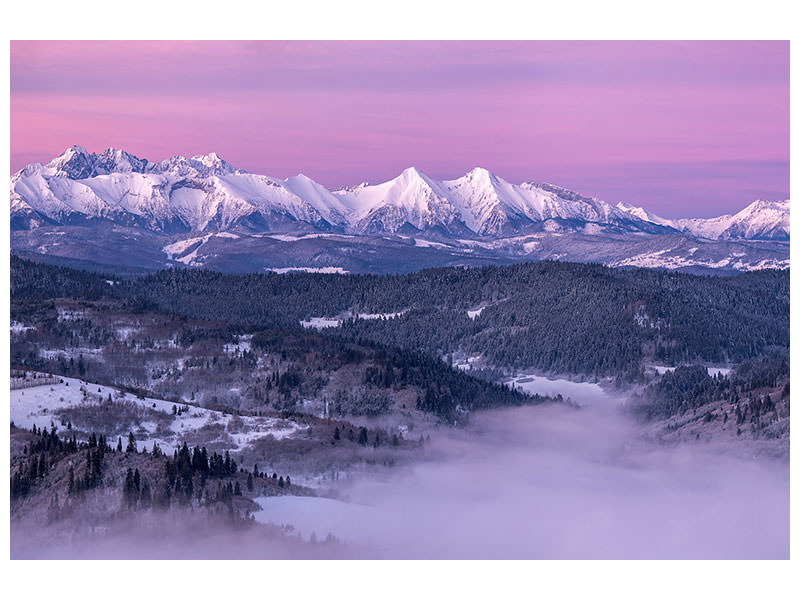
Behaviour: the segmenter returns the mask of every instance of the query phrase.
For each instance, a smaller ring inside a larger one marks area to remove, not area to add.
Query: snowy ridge
[[[739,212],[733,215],[726,215],[709,219],[683,219],[676,221],[677,227],[698,237],[714,239],[765,239],[788,240],[790,232],[790,216],[789,199],[779,202],[772,202],[757,200]]]
[[[45,225],[84,225],[98,220],[170,234],[233,231],[248,233],[302,233],[325,232],[369,235],[428,232],[451,238],[504,237],[533,232],[580,232],[593,235],[681,233],[708,239],[754,239],[789,240],[789,201],[775,202],[757,201],[736,214],[707,219],[665,219],[627,203],[610,204],[551,184],[530,183],[512,184],[480,167],[455,180],[436,181],[412,166],[393,179],[376,185],[364,184],[332,191],[302,174],[284,180],[238,170],[214,153],[190,157],[176,156],[154,164],[112,147],[97,155],[75,145],[47,164],[30,164],[11,177],[10,204],[12,230],[29,230]]]

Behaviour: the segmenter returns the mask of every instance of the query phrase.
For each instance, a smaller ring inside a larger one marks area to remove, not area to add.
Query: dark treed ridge
[[[772,347],[789,347],[789,272],[772,270],[752,272],[729,277],[711,277],[642,269],[622,270],[591,264],[544,262],[498,267],[432,269],[406,275],[333,275],[304,273],[233,275],[201,270],[164,270],[129,282],[61,267],[47,266],[12,257],[12,299],[66,297],[95,299],[104,295],[129,302],[133,306],[194,318],[219,320],[262,328],[300,329],[299,320],[345,313],[404,313],[395,319],[345,320],[341,328],[325,333],[350,339],[371,340],[388,346],[417,350],[439,358],[458,352],[482,355],[490,365],[515,369],[532,368],[554,372],[639,378],[646,359],[675,364],[690,361],[738,362],[759,356]],[[475,320],[469,318],[466,310],[486,306]]]

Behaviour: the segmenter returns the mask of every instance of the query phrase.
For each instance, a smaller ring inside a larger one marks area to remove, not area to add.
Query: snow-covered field
[[[93,356],[95,360],[101,360],[102,358],[103,349],[99,348],[75,347],[76,348],[56,349],[41,348],[37,351],[40,357],[49,360],[58,359],[59,356],[63,356],[67,358],[72,358],[76,360],[82,355],[85,357]]]
[[[233,344],[225,344],[223,347],[223,351],[227,353],[232,354],[247,352],[251,350],[251,346],[252,334],[238,336],[237,343]]]
[[[257,416],[236,416],[212,410],[150,398],[141,399],[112,387],[88,383],[77,379],[62,377],[63,383],[14,390],[10,391],[10,420],[18,427],[29,429],[34,425],[49,429],[53,424],[61,431],[64,427],[58,414],[62,410],[75,407],[97,407],[99,411],[110,394],[114,403],[130,402],[144,409],[149,409],[173,417],[173,409],[189,409],[181,414],[175,414],[168,429],[159,429],[154,421],[143,421],[137,429],[137,445],[140,450],[144,448],[151,449],[155,442],[164,450],[172,451],[183,443],[184,439],[208,425],[221,424],[226,438],[230,443],[230,451],[242,450],[257,439],[269,436],[281,439],[308,428],[293,421],[273,417]],[[141,435],[141,431],[147,431],[147,436]]]
[[[706,366],[708,373],[711,377],[721,374],[724,376],[728,376],[732,370],[730,367]],[[651,364],[653,365],[646,365],[660,375],[665,373],[674,371],[676,367]]]
[[[436,248],[452,248],[452,246],[445,244],[424,239],[420,238],[415,238],[413,239],[415,246],[429,248],[431,247]]]
[[[341,320],[321,317],[312,317],[308,320],[301,320],[300,325],[305,328],[313,328],[318,330],[331,327],[339,327],[342,322]]]
[[[10,326],[10,330],[12,334],[18,334],[22,333],[26,331],[35,329],[34,327],[26,326],[23,324],[15,321],[11,321]]]
[[[454,363],[454,367],[461,370],[468,371],[472,369],[472,364],[481,359],[481,355],[475,355],[468,357],[462,361]]]
[[[348,318],[355,318],[367,320],[390,319],[398,317],[408,311],[405,309],[397,312],[387,313],[358,313],[355,315],[348,313],[338,317],[312,317],[307,320],[301,320],[300,325],[305,328],[313,328],[318,330],[331,327],[337,327],[341,326],[343,321]]]
[[[701,267],[712,269],[730,268],[740,271],[747,271],[763,269],[785,269],[789,267],[789,259],[764,259],[756,263],[746,262],[740,259],[735,260],[730,256],[715,260],[707,259],[701,260],[693,258],[693,254],[687,257],[681,254],[678,248],[661,250],[639,254],[606,263],[612,267],[637,267],[677,269],[691,267]],[[668,254],[673,251],[677,253]]]
[[[406,310],[396,312],[388,313],[359,313],[355,316],[359,319],[371,320],[384,319],[391,319],[400,316],[406,312]]]
[[[319,267],[306,267],[297,266],[293,267],[269,268],[265,270],[280,274],[295,272],[319,273],[326,274],[345,274],[350,272],[339,266]]]
[[[193,265],[197,257],[198,250],[212,238],[219,238],[238,239],[239,235],[228,232],[221,232],[217,233],[212,233],[202,236],[189,238],[184,240],[180,240],[163,247],[162,250],[168,256],[170,260],[176,260],[188,266]],[[182,256],[180,255],[187,251],[193,244],[197,244],[196,248],[191,252]]]
[[[486,307],[485,305],[469,310],[467,310],[467,315],[470,319],[475,320],[483,311]]]

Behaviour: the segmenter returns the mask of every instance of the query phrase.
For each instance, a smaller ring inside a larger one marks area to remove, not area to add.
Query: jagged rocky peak
[[[663,219],[641,208],[624,203],[612,205],[553,184],[528,182],[514,185],[478,165],[456,180],[434,180],[416,166],[408,167],[392,179],[375,185],[364,183],[332,192],[303,174],[283,180],[265,175],[252,175],[232,166],[215,152],[188,157],[177,155],[154,164],[115,147],[95,154],[75,145],[44,166],[34,163],[14,175],[11,180],[12,214],[33,212],[61,226],[81,221],[83,215],[139,221],[142,215],[158,215],[157,223],[196,223],[201,230],[214,220],[216,213],[226,216],[220,221],[234,227],[245,217],[251,230],[272,231],[278,218],[298,226],[326,231],[332,227],[349,233],[382,232],[397,233],[410,226],[417,231],[438,231],[451,236],[475,235],[496,238],[523,233],[549,231],[558,225],[581,231],[647,234],[680,233],[707,239],[789,239],[788,201],[778,203],[759,200],[736,214],[708,219]]]
[[[79,180],[114,173],[128,173],[135,172],[142,173],[147,170],[148,163],[147,159],[141,159],[123,150],[108,147],[102,153],[90,153],[83,147],[76,145],[67,149],[58,157],[49,162],[45,167],[56,176],[64,176],[70,179]]]
[[[93,164],[94,172],[98,175],[114,173],[132,173],[130,172],[142,173],[146,172],[148,165],[147,159],[141,159],[123,150],[108,147],[100,154],[93,155]]]
[[[76,145],[68,148],[59,156],[55,158],[46,165],[49,168],[54,170],[56,174],[64,175],[72,179],[84,179],[92,176],[92,155],[86,151],[83,147]]]
[[[196,155],[189,158],[181,155],[177,155],[159,162],[154,165],[152,171],[159,173],[172,173],[187,177],[198,177],[221,176],[246,172],[234,167],[214,152],[203,155]]]

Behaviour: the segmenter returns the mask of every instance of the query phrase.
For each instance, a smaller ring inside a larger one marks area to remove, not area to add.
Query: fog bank
[[[323,499],[266,499],[258,520],[292,523],[307,540],[312,531],[320,540],[329,532],[358,545],[358,555],[367,558],[504,558],[537,559],[615,558],[626,559],[789,558],[789,461],[749,457],[705,442],[666,446],[641,441],[636,425],[611,408],[593,407],[577,410],[559,406],[537,406],[494,411],[475,416],[469,429],[444,431],[432,441],[431,460],[397,471],[384,481],[361,479],[342,490],[349,504]]]

